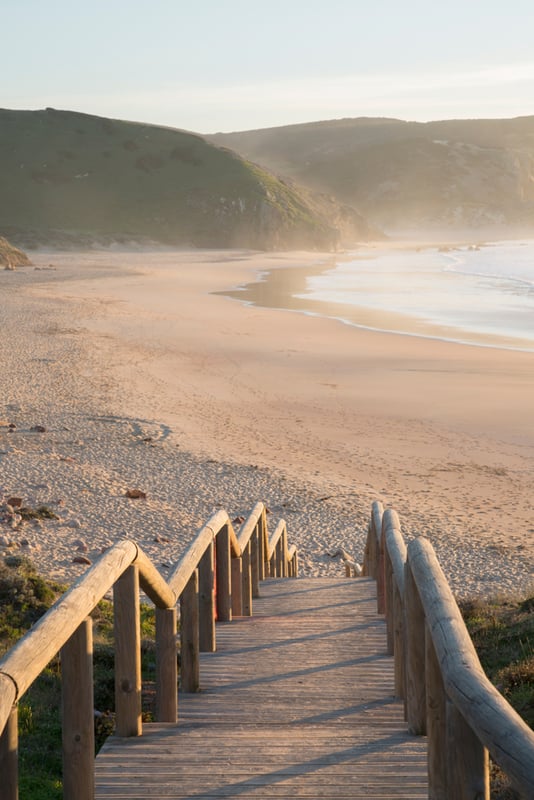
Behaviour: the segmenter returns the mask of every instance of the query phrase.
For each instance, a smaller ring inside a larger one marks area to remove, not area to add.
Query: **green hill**
[[[276,248],[331,248],[336,246],[341,234],[335,220],[345,215],[334,202],[312,197],[232,152],[205,141],[201,136],[170,128],[104,118],[78,113],[49,109],[38,111],[0,111],[0,231],[18,244],[74,246],[115,241],[149,241],[178,246]],[[366,234],[367,226],[353,211],[352,232]]]
[[[328,192],[340,202],[352,205],[373,224],[389,229],[408,227],[459,228],[497,226],[532,230],[534,226],[534,116],[505,120],[457,120],[420,123],[378,118],[346,119],[229,134],[217,134],[208,138],[297,181],[315,191]]]

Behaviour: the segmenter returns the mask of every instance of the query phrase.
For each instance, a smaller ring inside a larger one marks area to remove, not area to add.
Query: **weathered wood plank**
[[[130,566],[114,585],[113,593],[114,599],[115,681],[116,728],[121,736],[141,736],[142,728],[141,703],[140,619],[138,567]]]
[[[196,798],[202,800],[227,797],[260,798],[342,798],[418,800],[427,797],[426,740],[407,735],[402,702],[396,701],[392,658],[387,656],[385,622],[376,615],[376,595],[372,579],[327,579],[269,580],[261,585],[261,597],[254,601],[254,616],[240,618],[217,628],[217,652],[201,654],[201,692],[182,696],[179,725],[145,724],[146,735],[136,739],[110,739],[96,761],[97,799],[111,798]]]
[[[94,730],[93,677],[93,651],[92,620],[87,618],[61,649],[63,741],[63,797],[70,800],[94,800],[93,774]]]
[[[161,722],[176,722],[178,710],[177,692],[178,682],[176,633],[177,627],[177,619],[176,608],[164,609],[156,608],[156,721]]]

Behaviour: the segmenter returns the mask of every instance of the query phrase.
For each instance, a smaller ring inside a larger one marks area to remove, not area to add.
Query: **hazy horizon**
[[[399,5],[392,0],[378,0],[371,6],[355,0],[331,0],[326,14],[323,2],[272,0],[268,6],[254,0],[206,0],[201,6],[184,8],[170,0],[117,0],[112,4],[97,0],[89,7],[74,7],[65,0],[51,0],[43,15],[36,0],[3,8],[4,39],[0,62],[9,81],[0,93],[0,107],[15,109],[57,108],[208,133],[238,131],[351,117],[385,117],[422,122],[441,119],[504,118],[534,115],[534,60],[531,47],[534,7],[524,0],[511,0],[504,9],[501,3],[453,0],[440,7],[416,0]]]

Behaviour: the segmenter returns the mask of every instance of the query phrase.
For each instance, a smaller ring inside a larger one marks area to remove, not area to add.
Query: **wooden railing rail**
[[[374,501],[372,505],[371,517],[369,524],[367,541],[365,549],[363,569],[363,574],[373,577],[377,583],[377,611],[381,614],[385,614],[384,556],[383,519],[384,510],[381,501]]]
[[[491,683],[484,672],[449,585],[429,541],[421,537],[405,545],[396,513],[374,503],[366,548],[368,575],[374,570],[378,585],[382,573],[388,636],[388,649],[395,656],[395,688],[397,696],[404,698],[408,728],[414,735],[428,735],[428,762],[429,796],[435,800],[490,800],[489,753],[525,800],[534,799],[534,734]],[[383,567],[380,563],[380,550],[384,553]]]
[[[395,663],[395,695],[405,700],[406,694],[405,653],[404,585],[404,577],[407,549],[402,534],[398,517],[395,511],[387,509],[383,515],[384,557],[384,588],[387,628],[387,636],[388,652],[394,655]]]
[[[94,726],[92,656],[92,624],[89,616],[101,599],[113,588],[115,656],[115,696],[116,734],[122,736],[141,736],[140,588],[156,606],[156,721],[176,723],[178,679],[176,635],[178,602],[180,606],[180,628],[181,646],[180,683],[182,691],[196,691],[199,686],[199,652],[216,650],[215,621],[231,621],[233,615],[252,615],[252,598],[259,596],[259,582],[273,573],[280,577],[297,575],[296,548],[287,549],[287,530],[283,521],[277,525],[267,573],[262,555],[270,550],[264,504],[258,502],[237,536],[226,512],[222,510],[213,515],[200,530],[166,581],[134,541],[124,540],[112,546],[49,610],[39,621],[0,661],[0,800],[16,800],[18,796],[18,731],[17,704],[29,687],[57,654],[61,654],[63,737],[63,796],[69,800],[94,800]]]
[[[265,572],[272,577],[295,577],[297,568],[296,559],[296,548],[289,550],[287,540],[287,527],[284,520],[280,520],[275,530],[270,538],[265,540]]]
[[[242,554],[244,583],[243,614],[248,615],[251,611],[252,598],[259,596],[259,582],[265,578],[265,565],[262,557],[265,547],[264,543],[267,536],[266,508],[260,501],[252,510],[249,516],[242,525],[239,532],[238,541]],[[250,588],[248,587],[249,571],[250,569]],[[250,610],[247,609],[250,602]]]

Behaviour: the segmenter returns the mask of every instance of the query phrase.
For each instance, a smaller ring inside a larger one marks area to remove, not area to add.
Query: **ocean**
[[[303,311],[308,304],[310,313],[337,317],[349,324],[365,328],[488,346],[534,351],[534,240],[523,240],[444,248],[423,248],[415,250],[360,250],[354,253],[354,258],[337,262],[332,268],[307,276],[304,290],[292,295]]]

